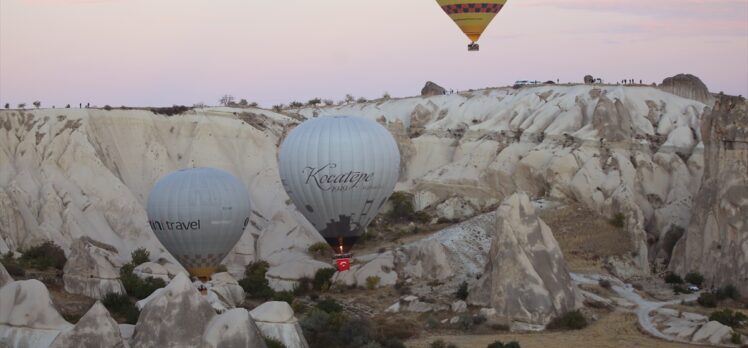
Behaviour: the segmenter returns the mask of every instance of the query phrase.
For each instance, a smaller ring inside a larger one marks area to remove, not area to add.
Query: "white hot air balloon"
[[[390,196],[398,179],[400,156],[396,142],[388,131],[376,122],[359,117],[336,116],[311,119],[297,126],[282,143],[279,155],[279,170],[284,188],[296,206],[320,233],[335,252],[339,270],[346,270],[349,263],[350,249]]]
[[[210,277],[223,259],[239,240],[249,220],[250,210],[250,201],[248,192],[243,183],[235,177],[222,170],[211,168],[194,168],[175,171],[158,180],[149,194],[147,208],[149,223],[156,236],[164,246],[192,275],[204,280]]]

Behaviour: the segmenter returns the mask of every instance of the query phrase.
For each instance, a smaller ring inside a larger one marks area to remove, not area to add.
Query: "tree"
[[[34,100],[33,104],[37,109],[40,108],[41,104],[41,101],[37,101],[39,100],[35,101]]]
[[[346,94],[345,98],[345,102],[347,103],[351,103],[351,102],[355,101],[354,95],[353,97],[351,94]]]
[[[367,101],[368,100],[364,97],[360,97],[356,100],[358,104],[359,103],[366,103]]]
[[[9,109],[10,105],[11,104],[7,103],[5,105],[5,109]]]
[[[321,99],[319,98],[313,98],[315,99],[311,99],[306,103],[311,106],[315,106],[321,103]]]
[[[239,103],[238,104],[242,106],[248,106],[248,101],[245,99],[240,99]]]
[[[20,109],[21,109],[25,108],[26,104],[24,103],[20,103],[16,106]]]
[[[72,106],[69,104],[67,104],[65,108],[69,108],[68,109]]]
[[[248,105],[251,107],[258,107],[258,103],[257,102],[253,102]]]
[[[235,100],[233,96],[226,94],[219,100],[219,103],[224,106],[229,106],[233,104],[234,104],[234,100]]]
[[[688,283],[701,287],[704,281],[704,276],[701,274],[697,272],[690,272],[688,273],[687,273],[684,279]]]
[[[389,93],[388,92],[384,92],[383,97],[382,95],[382,99],[387,100],[391,99],[391,97]]]

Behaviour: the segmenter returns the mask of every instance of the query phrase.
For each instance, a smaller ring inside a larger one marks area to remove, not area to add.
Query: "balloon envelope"
[[[400,156],[396,142],[385,128],[373,121],[358,117],[336,116],[311,119],[296,127],[287,137],[281,146],[279,156],[279,170],[284,188],[296,206],[313,225],[338,254],[348,253],[353,244],[389,197],[398,179]]]
[[[249,195],[245,187],[237,178],[222,170],[211,168],[194,168],[179,170],[169,174],[158,180],[149,195],[147,205],[149,223],[156,236],[163,245],[192,275],[200,277],[209,277],[215,270],[223,259],[239,240],[249,220],[250,210],[250,202]]]
[[[459,27],[471,41],[476,42],[496,15],[504,6],[508,0],[438,0],[436,2]]]

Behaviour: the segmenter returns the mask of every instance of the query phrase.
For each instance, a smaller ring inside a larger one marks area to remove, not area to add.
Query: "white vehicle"
[[[687,287],[688,290],[693,293],[693,292],[697,292],[701,290],[700,289],[698,286],[691,284],[690,283]]]

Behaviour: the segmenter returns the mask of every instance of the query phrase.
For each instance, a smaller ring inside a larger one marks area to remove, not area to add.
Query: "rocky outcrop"
[[[205,344],[203,347],[210,348],[237,347],[248,347],[267,348],[264,339],[254,321],[247,310],[243,308],[235,308],[216,316],[208,323],[202,338]]]
[[[286,291],[293,290],[300,280],[303,278],[313,279],[317,271],[324,268],[332,268],[330,264],[314,260],[294,261],[281,264],[281,265],[269,268],[266,274],[270,287],[277,291]]]
[[[705,84],[696,76],[689,74],[678,74],[664,79],[662,83],[658,86],[661,90],[686,98],[697,100],[705,104],[711,105],[714,101],[714,99]]]
[[[220,272],[212,275],[208,286],[210,291],[214,292],[226,308],[235,308],[242,304],[245,298],[245,290],[239,285],[237,280],[232,277],[228,272]]]
[[[522,192],[511,196],[504,201],[496,212],[496,229],[492,236],[492,241],[484,274],[470,290],[467,303],[478,306],[493,308],[498,316],[509,320],[532,324],[546,324],[553,318],[577,307],[575,290],[561,251],[550,229],[538,216],[527,195]]]
[[[180,273],[162,290],[158,296],[150,300],[142,309],[131,342],[133,347],[199,347],[202,343],[202,336],[210,320],[217,315],[209,303],[203,299],[198,290],[194,288],[185,274]]]
[[[251,311],[250,314],[257,326],[264,336],[273,338],[280,341],[288,348],[307,348],[309,347],[303,335],[302,329],[297,320],[291,307],[287,302],[271,301],[262,304]]]
[[[100,300],[108,293],[125,294],[125,289],[119,278],[119,268],[122,264],[118,259],[118,252],[116,248],[110,245],[96,241],[88,237],[84,236],[75,241],[71,247],[71,251],[63,270],[63,278],[65,290],[70,293],[79,294]]]
[[[733,333],[733,329],[716,321],[709,321],[696,331],[691,340],[696,343],[706,343],[714,345],[724,344],[729,343]]]
[[[717,101],[711,113],[706,116],[701,126],[702,137],[705,146],[704,153],[705,167],[700,191],[696,197],[690,222],[686,231],[675,247],[669,269],[681,275],[694,270],[702,273],[706,279],[706,284],[719,287],[730,284],[737,286],[743,293],[748,293],[748,198],[748,118],[748,104],[743,97],[730,97],[724,96]]]
[[[54,340],[49,347],[52,348],[66,348],[70,347],[91,348],[107,347],[118,348],[130,347],[123,338],[118,325],[103,305],[97,301],[75,325],[73,328],[59,334]]]
[[[65,331],[74,327],[65,320],[54,307],[48,291],[44,284],[36,280],[22,280],[12,282],[0,288],[0,342],[5,342],[12,347],[47,347],[61,331]]]
[[[431,81],[428,81],[422,89],[421,92],[421,96],[425,96],[425,97],[438,95],[442,95],[446,94],[446,89],[442,87]]]
[[[332,278],[332,282],[342,284],[349,286],[364,287],[372,286],[375,288],[386,286],[392,286],[396,284],[398,278],[398,274],[395,270],[393,253],[389,252],[385,253],[356,257],[349,270],[344,272],[336,272]],[[372,279],[370,284],[368,279]]]
[[[145,262],[133,268],[133,274],[143,279],[152,278],[162,279],[166,282],[170,281],[174,275],[170,275],[168,271],[165,267],[158,263],[154,262]]]
[[[0,263],[0,288],[1,288],[5,285],[13,281],[14,281],[10,274],[7,271],[4,266]]]

